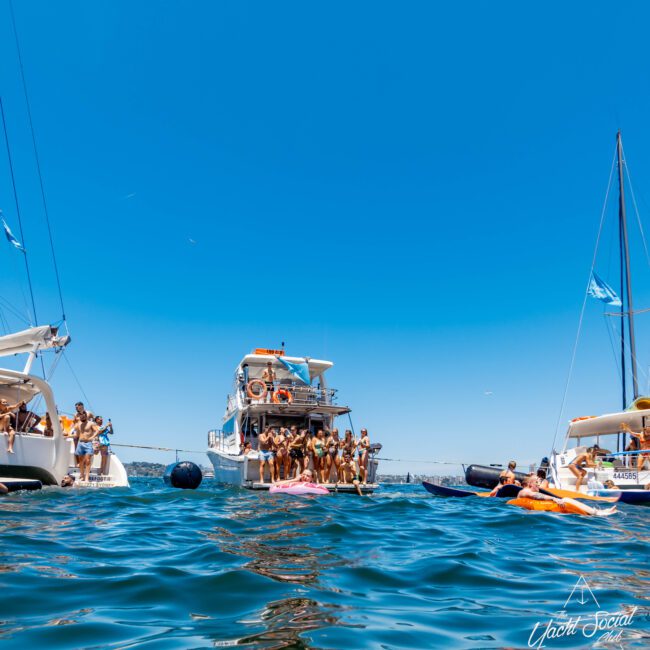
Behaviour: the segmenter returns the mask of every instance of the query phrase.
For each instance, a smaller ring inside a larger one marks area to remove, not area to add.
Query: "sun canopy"
[[[15,333],[0,337],[0,357],[10,356],[23,353],[35,352],[39,350],[50,348],[63,347],[68,344],[70,340],[70,336],[58,337],[58,328],[47,325],[32,328]]]
[[[621,424],[625,423],[634,431],[640,431],[646,422],[650,427],[650,409],[645,410],[619,412],[595,417],[590,417],[570,423],[567,436],[570,438],[577,438],[618,434],[621,430]]]

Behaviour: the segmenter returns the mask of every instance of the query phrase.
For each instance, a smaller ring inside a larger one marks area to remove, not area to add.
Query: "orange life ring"
[[[265,382],[259,379],[253,379],[248,382],[247,387],[247,396],[252,399],[263,399],[266,397],[268,390]],[[260,394],[253,391],[253,386],[261,386],[262,390]]]
[[[293,397],[291,392],[285,389],[279,389],[273,393],[272,401],[277,404],[286,403],[291,404],[293,401]]]
[[[571,420],[571,423],[595,418],[598,416],[580,416],[582,417],[577,417]]]

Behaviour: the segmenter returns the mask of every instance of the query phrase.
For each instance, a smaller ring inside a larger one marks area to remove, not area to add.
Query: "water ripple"
[[[648,509],[622,506],[618,517],[596,519],[522,512],[496,500],[448,500],[432,498],[417,486],[391,486],[371,497],[337,495],[327,498],[294,498],[205,485],[193,493],[166,489],[157,480],[136,480],[132,489],[87,492],[47,489],[38,493],[16,494],[0,500],[2,547],[0,551],[0,584],[4,598],[0,623],[2,648],[207,648],[236,646],[259,648],[526,648],[535,623],[563,617],[562,608],[578,578],[584,576],[596,596],[601,610],[628,611],[637,606],[634,622],[615,646],[581,636],[548,640],[544,646],[563,648],[595,647],[648,648],[650,623]]]

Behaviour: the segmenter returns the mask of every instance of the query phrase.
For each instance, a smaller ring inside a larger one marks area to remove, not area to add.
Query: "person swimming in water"
[[[551,501],[562,507],[566,502],[581,510],[583,514],[598,516],[607,516],[616,512],[617,508],[614,506],[605,509],[593,508],[573,499],[567,498],[562,499],[541,493],[538,481],[537,476],[533,474],[529,474],[524,479],[522,488],[517,495],[517,499],[530,499],[544,501]]]

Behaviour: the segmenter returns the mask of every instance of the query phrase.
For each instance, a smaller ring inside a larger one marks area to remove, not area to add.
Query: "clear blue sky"
[[[258,2],[25,2],[15,7],[73,343],[68,355],[96,411],[113,418],[121,442],[204,449],[207,429],[219,426],[236,363],[251,348],[286,343],[289,354],[333,359],[330,382],[352,408],[356,428],[365,425],[388,457],[485,462],[535,460],[550,450],[614,147],[615,129],[622,128],[641,215],[648,218],[650,189],[650,95],[647,41],[650,8],[643,2],[270,3]],[[8,9],[0,2],[1,90],[5,103],[41,322],[60,318]],[[618,375],[599,303],[589,302],[565,418],[619,408]],[[0,246],[0,295],[20,306],[22,276],[17,252]],[[650,306],[647,265],[637,239],[634,249],[637,306]],[[80,392],[63,364],[54,382],[60,407],[70,409]],[[13,226],[16,221],[5,157],[0,161],[0,206]],[[650,362],[648,316],[639,318],[639,359],[645,373]],[[596,269],[615,282],[608,229]],[[385,464],[385,471],[443,471],[429,464]],[[170,460],[169,455],[121,451],[123,459]]]

